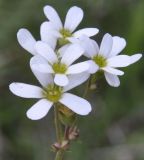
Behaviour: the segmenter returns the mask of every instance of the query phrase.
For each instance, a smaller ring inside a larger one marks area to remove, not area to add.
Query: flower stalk
[[[61,123],[59,119],[58,106],[56,103],[54,107],[54,112],[55,126],[56,132],[57,142],[61,147],[63,137],[62,132],[62,127]],[[63,158],[62,159],[63,155],[63,152],[61,148],[59,150],[58,148],[56,155],[55,160],[62,160]]]
[[[57,141],[53,146],[56,152],[56,155],[55,160],[63,160],[63,157],[66,150],[68,150],[70,145],[71,141],[76,140],[79,135],[79,130],[76,125],[75,123],[76,121],[75,114],[71,111],[64,108],[63,107],[63,106],[58,103],[57,102],[54,106],[54,113],[55,125]],[[68,114],[68,112],[70,112],[68,117],[65,117],[63,114],[63,117],[66,121],[65,120],[66,124],[62,119],[62,117],[60,117],[60,112],[62,111],[62,109],[64,114]]]
[[[62,127],[59,119],[58,110],[58,106],[59,105],[55,104],[54,109],[55,123],[56,134],[57,140],[57,141],[60,145],[62,141],[63,136],[62,138]]]
[[[63,160],[63,150],[58,150],[60,151],[57,151],[56,155],[55,160]]]
[[[83,98],[86,98],[88,94],[91,82],[91,79],[89,78],[86,84],[85,90],[84,91]]]

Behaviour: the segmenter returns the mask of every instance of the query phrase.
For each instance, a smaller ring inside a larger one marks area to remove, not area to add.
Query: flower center
[[[106,58],[101,55],[97,55],[93,57],[93,61],[101,68],[106,66],[107,64]]]
[[[53,84],[48,85],[45,89],[44,87],[43,95],[45,98],[52,102],[58,102],[62,95],[62,88]]]
[[[72,35],[72,34],[68,29],[64,29],[64,28],[59,31],[61,33],[62,37],[63,38],[59,38],[58,41],[59,46],[62,46],[69,43],[69,42],[66,38],[73,36]]]
[[[54,63],[52,67],[55,73],[57,73],[64,74],[67,70],[67,66],[65,64],[61,63]]]
[[[71,32],[67,29],[64,29],[64,28],[60,30],[60,32],[63,37],[64,38],[71,37],[72,36]]]

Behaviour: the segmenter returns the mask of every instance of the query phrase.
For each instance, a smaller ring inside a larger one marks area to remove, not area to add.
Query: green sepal
[[[66,126],[70,126],[74,124],[76,121],[76,114],[69,109],[65,106],[61,104],[59,106],[59,118],[62,124]]]
[[[59,38],[58,41],[58,46],[60,47],[66,45],[66,44],[71,43],[65,38]]]

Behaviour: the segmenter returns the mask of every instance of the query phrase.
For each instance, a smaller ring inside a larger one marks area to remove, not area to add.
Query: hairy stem
[[[56,154],[55,160],[63,160],[63,150],[59,150]]]
[[[90,84],[91,80],[91,78],[89,78],[86,84],[85,90],[84,91],[83,98],[86,98],[88,94]]]
[[[59,119],[58,110],[58,106],[59,105],[55,104],[54,109],[55,122],[55,126],[56,132],[57,141],[61,146],[63,137],[62,134],[62,128],[61,123]],[[56,154],[55,160],[63,160],[63,150],[61,149],[59,149]]]
[[[61,144],[62,136],[62,130],[59,118],[58,113],[58,107],[56,104],[54,107],[55,123],[55,127],[56,131],[57,142]]]

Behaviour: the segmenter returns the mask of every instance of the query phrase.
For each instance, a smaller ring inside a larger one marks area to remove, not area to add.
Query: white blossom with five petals
[[[29,119],[34,120],[38,120],[46,116],[50,109],[54,104],[58,102],[62,104],[67,107],[74,112],[80,115],[86,115],[90,113],[91,111],[91,107],[90,103],[86,100],[82,98],[67,92],[68,91],[79,85],[83,83],[89,78],[89,74],[87,73],[82,73],[76,76],[70,76],[69,78],[70,84],[64,87],[62,87],[56,86],[53,81],[53,78],[51,74],[44,74],[36,71],[32,69],[33,72],[36,77],[40,83],[41,83],[42,87],[40,87],[33,85],[22,83],[17,83],[15,82],[10,84],[9,88],[12,93],[20,97],[25,98],[30,98],[39,99],[27,112],[26,114]]]
[[[112,37],[109,33],[105,34],[102,40],[100,47],[98,45],[95,41],[85,36],[82,36],[79,41],[73,38],[71,41],[78,43],[83,47],[85,51],[84,55],[89,58],[92,59],[87,61],[89,63],[90,67],[89,66],[89,71],[91,74],[95,74],[98,70],[104,71],[104,75],[108,84],[114,87],[118,87],[120,85],[120,81],[118,77],[118,76],[122,76],[124,73],[124,72],[116,68],[122,67],[126,67],[138,61],[142,56],[142,54],[135,54],[131,56],[125,55],[118,55],[125,47],[126,46],[126,42],[125,39],[117,36]]]
[[[53,34],[55,37],[57,39],[64,42],[64,43],[68,41],[70,37],[73,37],[78,38],[82,35],[86,35],[89,37],[96,35],[99,31],[97,28],[87,28],[81,29],[75,32],[74,32],[77,27],[80,23],[82,21],[83,17],[84,14],[82,9],[76,6],[71,7],[68,11],[66,16],[64,25],[63,25],[61,20],[56,10],[51,6],[48,5],[44,7],[44,13],[46,17],[47,17],[49,21],[43,22],[41,26],[41,37],[42,41],[47,42],[49,34]]]
[[[66,86],[69,82],[69,75],[82,73],[83,72],[87,71],[89,68],[89,64],[85,62],[83,62],[77,63],[72,65],[72,63],[78,59],[84,52],[84,51],[80,46],[76,44],[72,44],[65,50],[59,50],[57,54],[56,52],[45,43],[41,41],[40,41],[36,43],[36,50],[39,55],[37,55],[31,58],[31,68],[33,68],[33,69],[43,73],[49,73],[54,74],[54,81],[57,85],[62,86]],[[63,56],[60,58],[59,59],[58,54],[62,54]],[[61,52],[63,53],[58,53]]]
[[[82,35],[87,35],[88,37],[96,35],[99,31],[97,28],[85,28],[75,32],[76,33],[71,33],[74,31],[81,21],[83,17],[83,12],[80,8],[75,6],[70,8],[67,14],[64,26],[63,26],[59,16],[58,15],[56,11],[53,7],[47,5],[47,6],[44,7],[44,12],[49,21],[43,22],[41,26],[40,27],[40,32],[41,40],[46,43],[52,48],[55,49],[57,44],[57,39],[62,38],[63,38],[66,40],[67,40],[72,37],[78,38],[79,37]],[[26,50],[33,55],[37,55],[38,54],[35,48],[35,45],[37,41],[32,35],[26,28],[21,28],[17,33],[17,39],[20,45]]]

